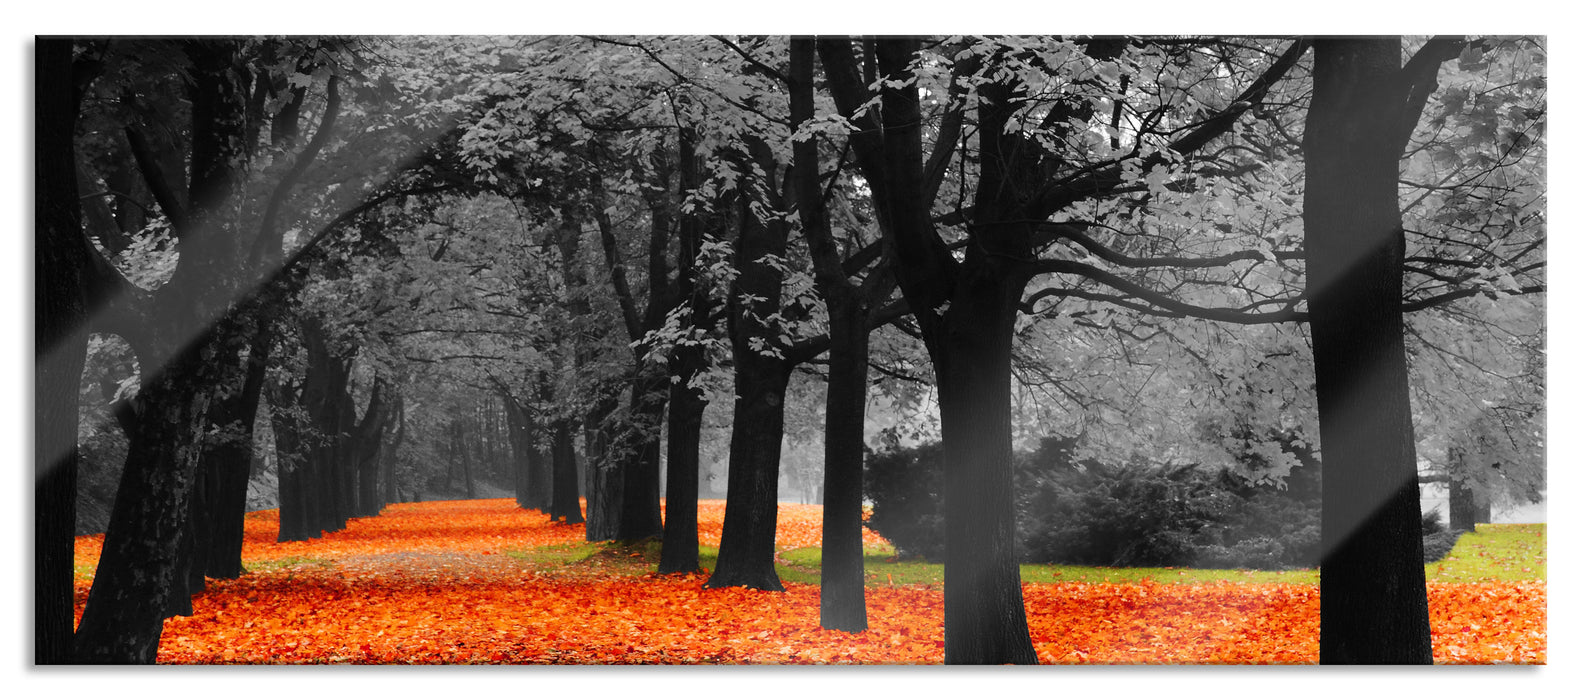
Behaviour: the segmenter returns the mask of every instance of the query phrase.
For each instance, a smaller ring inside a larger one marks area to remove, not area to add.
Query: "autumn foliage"
[[[213,581],[194,601],[194,615],[167,620],[157,659],[172,664],[269,663],[460,664],[937,664],[943,661],[942,594],[937,587],[880,585],[868,591],[870,630],[855,634],[821,629],[817,586],[787,582],[784,593],[702,588],[707,576],[615,575],[607,569],[545,566],[504,554],[584,541],[582,525],[556,524],[505,499],[393,505],[381,517],[357,519],[346,529],[309,542],[276,543],[277,512],[249,514],[243,556],[252,572],[235,581]],[[1318,659],[1318,589],[1311,585],[1230,583],[1194,584],[1149,582],[1023,584],[1029,627],[1042,663],[1125,664],[1140,663],[1309,664]],[[1436,663],[1545,663],[1546,659],[1546,584],[1540,581],[1429,584]],[[819,545],[819,507],[780,505],[779,544],[783,549]],[[77,538],[77,611],[80,616],[102,536]],[[700,509],[701,542],[717,546],[723,504],[705,502]]]

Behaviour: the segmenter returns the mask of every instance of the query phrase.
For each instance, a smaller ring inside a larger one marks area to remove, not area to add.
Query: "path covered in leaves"
[[[393,505],[377,518],[356,519],[346,530],[307,543],[275,543],[276,512],[249,514],[243,557],[252,572],[236,581],[214,581],[194,602],[194,616],[167,620],[159,654],[160,663],[591,664],[938,664],[943,660],[942,593],[925,585],[869,588],[869,631],[855,634],[820,629],[818,587],[787,582],[785,593],[702,588],[706,575],[673,576],[631,575],[592,559],[583,566],[552,566],[505,554],[583,542],[583,527],[550,524],[545,517],[504,499]],[[1029,624],[1040,659],[1046,663],[1183,663],[1300,664],[1318,661],[1318,592],[1316,586],[1236,583],[1181,584],[1149,581],[1137,584],[1024,584]],[[1429,583],[1437,663],[1544,663],[1546,659],[1546,584],[1537,582]],[[779,544],[782,548],[818,546],[819,507],[781,505]],[[102,536],[78,538],[78,615],[84,602]],[[717,546],[722,503],[700,507],[702,544]]]

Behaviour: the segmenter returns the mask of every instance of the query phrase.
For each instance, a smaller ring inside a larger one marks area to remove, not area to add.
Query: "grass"
[[[1478,532],[1464,534],[1444,560],[1426,566],[1427,580],[1449,582],[1546,580],[1545,524],[1527,525],[1481,525]],[[1020,566],[1022,581],[1030,583],[1076,582],[1093,583],[1128,583],[1146,581],[1181,584],[1226,582],[1254,583],[1317,584],[1320,577],[1316,569],[1277,571],[1126,567],[1103,567],[1027,564]],[[657,539],[634,542],[580,543],[504,552],[515,559],[547,569],[587,570],[591,573],[637,575],[656,571],[662,545]],[[919,560],[898,560],[889,546],[864,548],[864,570],[868,587],[921,585],[939,589],[943,584],[943,565]],[[807,547],[778,552],[775,567],[782,581],[819,585],[822,549]],[[718,548],[699,546],[700,566],[712,572],[717,566]],[[281,566],[312,562],[283,560]]]
[[[250,572],[259,572],[272,571],[305,565],[329,568],[335,565],[332,560],[322,558],[304,557],[288,557],[280,559],[244,562],[244,567]]]
[[[1509,525],[1482,525],[1475,533],[1464,534],[1444,560],[1424,567],[1428,580],[1447,582],[1547,580],[1545,524]],[[1126,567],[1101,567],[1027,564],[1020,566],[1022,581],[1030,583],[1071,582],[1102,583],[1124,583],[1145,581],[1186,584],[1219,582],[1256,583],[1317,584],[1320,578],[1317,569],[1275,571]],[[889,548],[871,548],[864,551],[864,566],[868,586],[924,585],[936,588],[943,585],[943,565],[917,560],[898,561]],[[786,551],[779,556],[798,577],[786,579],[818,583],[821,548],[811,547]]]
[[[1477,532],[1463,534],[1449,554],[1443,560],[1427,566],[1429,580],[1452,582],[1539,580],[1547,580],[1546,524],[1485,524],[1478,526]]]

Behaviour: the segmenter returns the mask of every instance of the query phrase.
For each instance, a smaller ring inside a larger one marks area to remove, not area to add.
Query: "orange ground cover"
[[[924,587],[882,587],[868,590],[869,631],[854,634],[820,629],[817,586],[789,584],[783,593],[701,588],[706,576],[560,577],[499,553],[504,550],[583,541],[582,527],[549,524],[541,514],[519,510],[508,499],[395,505],[379,517],[355,520],[346,530],[306,543],[275,543],[276,513],[249,514],[243,561],[255,563],[302,557],[332,560],[328,567],[310,563],[258,571],[235,581],[215,581],[194,602],[194,616],[167,620],[159,654],[160,663],[377,663],[381,664],[574,663],[938,664],[942,661],[942,594]],[[1145,584],[1027,584],[1023,586],[1034,645],[1044,663],[1314,663],[1317,659],[1318,592],[1314,585],[1222,584]],[[1429,583],[1436,661],[1443,663],[1544,663],[1546,659],[1546,585],[1542,582],[1461,584]],[[818,506],[782,505],[779,545],[786,548],[818,544]],[[704,544],[717,544],[722,503],[700,507]],[[79,567],[96,561],[102,537],[78,538]],[[78,615],[90,584],[85,574],[78,581]]]

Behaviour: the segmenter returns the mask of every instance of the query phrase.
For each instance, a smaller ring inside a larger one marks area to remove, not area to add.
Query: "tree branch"
[[[320,123],[312,138],[274,188],[267,203],[249,258],[249,265],[255,267],[261,264],[267,259],[278,259],[283,253],[280,249],[284,232],[278,227],[278,219],[285,200],[327,143],[340,109],[341,101],[338,89],[339,77],[332,74],[326,84],[326,104]]]

